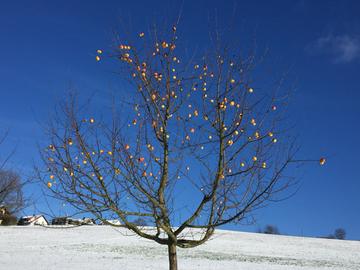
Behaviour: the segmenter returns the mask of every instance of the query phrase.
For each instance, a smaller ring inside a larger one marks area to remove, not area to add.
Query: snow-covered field
[[[0,227],[0,269],[12,270],[25,269],[29,270],[54,269],[85,269],[89,270],[116,269],[126,270],[153,269],[167,269],[167,248],[146,240],[128,234],[125,229],[117,229],[107,226],[83,226],[69,229],[55,229],[39,227]],[[249,270],[300,269],[304,270],[317,269],[360,269],[360,242],[268,235],[227,231],[218,230],[212,240],[197,248],[184,250],[178,250],[179,270],[195,270],[235,270],[244,269]]]

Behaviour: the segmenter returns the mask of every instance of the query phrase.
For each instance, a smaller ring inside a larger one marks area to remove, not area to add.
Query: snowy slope
[[[126,229],[116,229],[109,226],[84,226],[70,229],[54,229],[38,227],[0,227],[0,269],[14,270],[21,269],[31,270],[36,269],[85,269],[89,270],[118,269],[124,270],[141,269],[167,269],[167,248],[129,234]],[[299,269],[305,270],[316,269],[360,269],[360,242],[268,235],[227,231],[218,230],[212,240],[197,248],[178,251],[179,257],[179,270],[195,270],[231,270],[246,269],[250,270]]]

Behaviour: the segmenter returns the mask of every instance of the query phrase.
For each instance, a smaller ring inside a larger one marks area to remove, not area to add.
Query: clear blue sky
[[[184,38],[201,47],[208,37],[209,15],[216,12],[220,25],[227,25],[235,7],[236,12],[232,23],[235,27],[232,34],[249,40],[255,34],[259,47],[270,47],[275,70],[281,70],[291,66],[291,73],[298,86],[291,105],[291,119],[295,123],[305,155],[313,157],[326,156],[328,161],[325,167],[311,165],[303,167],[300,188],[296,196],[257,212],[257,225],[237,228],[252,231],[268,223],[277,225],[283,233],[314,236],[330,234],[336,227],[345,227],[349,238],[360,239],[360,176],[359,172],[360,134],[360,88],[360,34],[359,1],[217,1],[184,1],[180,30]],[[36,143],[41,141],[41,122],[45,121],[57,101],[62,98],[70,84],[86,96],[97,92],[99,106],[107,90],[113,88],[119,88],[117,79],[110,67],[102,66],[94,61],[94,51],[99,48],[108,48],[111,44],[113,29],[121,31],[121,21],[129,25],[129,30],[138,32],[146,28],[154,21],[162,22],[163,18],[173,19],[178,13],[182,1],[64,1],[3,1],[1,6],[0,25],[0,129],[10,128],[11,133],[3,150],[8,151],[16,144],[17,150],[9,166],[20,170],[24,177],[30,174],[38,155]],[[36,194],[36,188],[28,191]]]

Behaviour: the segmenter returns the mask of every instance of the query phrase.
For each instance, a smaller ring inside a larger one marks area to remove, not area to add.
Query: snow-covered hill
[[[89,270],[118,269],[124,270],[155,269],[167,269],[167,248],[129,234],[126,229],[117,229],[107,226],[84,226],[70,229],[54,229],[38,227],[0,227],[0,269],[12,270],[25,269],[29,270],[50,269],[85,269]],[[197,248],[178,251],[179,258],[179,270],[195,270],[233,270],[244,269],[249,270],[300,269],[304,270],[323,269],[345,269],[360,270],[360,242],[268,235],[227,231],[218,230],[212,240]]]

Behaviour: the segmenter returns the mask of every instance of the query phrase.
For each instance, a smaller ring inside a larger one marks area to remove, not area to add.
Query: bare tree
[[[13,151],[0,161],[0,206],[4,207],[8,214],[14,214],[24,207],[24,201],[22,189],[23,185],[20,176],[16,173],[10,170],[6,170],[5,167],[6,164],[14,152]],[[7,138],[8,132],[5,132],[0,138],[0,147],[4,143],[6,138]]]
[[[280,232],[276,226],[272,225],[266,225],[264,229],[264,230],[261,231],[261,230],[258,232],[266,234],[271,234],[280,235]]]
[[[335,238],[341,240],[345,240],[346,236],[346,232],[345,229],[341,228],[337,228],[334,233]]]
[[[4,157],[0,160],[0,170],[2,170],[5,166],[6,164],[14,153],[15,149],[9,153]],[[0,147],[2,146],[6,139],[8,135],[9,131],[8,130],[2,134],[0,132]],[[2,154],[2,150],[0,153]]]
[[[12,171],[4,170],[0,170],[0,205],[6,207],[7,211],[12,214],[16,213],[23,208],[24,204],[23,192],[22,191],[23,184],[19,175]]]
[[[279,109],[286,100],[276,90],[272,96],[257,89],[258,82],[253,78],[258,60],[252,52],[245,57],[229,47],[218,46],[217,40],[215,46],[201,57],[180,57],[181,44],[178,40],[176,25],[169,34],[159,38],[156,32],[148,36],[141,32],[135,44],[119,43],[110,55],[121,62],[120,74],[129,80],[128,98],[122,104],[125,113],[119,114],[115,105],[113,115],[101,122],[79,105],[78,99],[74,96],[61,105],[47,131],[49,146],[40,153],[47,169],[39,172],[39,176],[49,188],[51,196],[67,202],[80,211],[91,213],[98,219],[104,221],[110,215],[120,219],[125,227],[140,236],[168,247],[169,266],[171,270],[177,269],[177,248],[191,248],[203,244],[213,235],[215,228],[228,223],[236,223],[246,220],[254,210],[273,200],[276,194],[288,188],[293,179],[287,172],[289,165],[299,162],[295,157],[297,149],[284,131],[285,127],[282,123],[283,110]],[[145,228],[132,221],[141,218],[154,228]],[[101,61],[104,52],[97,50],[96,60]],[[276,89],[282,86],[282,80],[276,84]]]

